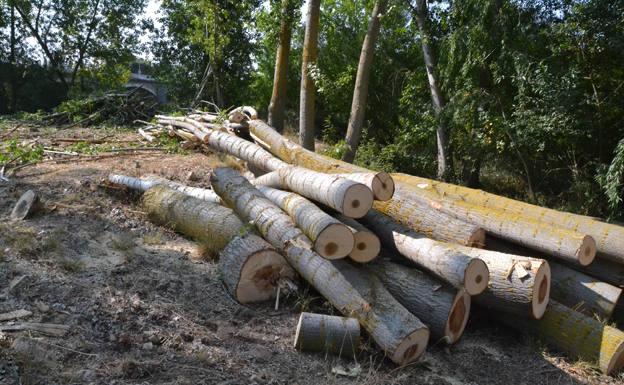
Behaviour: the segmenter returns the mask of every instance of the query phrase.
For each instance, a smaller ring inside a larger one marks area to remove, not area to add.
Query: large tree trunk
[[[499,237],[544,253],[552,255],[566,261],[584,266],[592,262],[596,253],[596,244],[594,238],[585,234],[570,230],[564,229],[523,216],[507,214],[499,210],[486,208],[458,200],[454,201],[446,199],[444,195],[424,184],[408,187],[411,197],[425,205],[429,211],[439,211],[463,220],[477,224],[482,227],[488,232]],[[394,174],[393,177],[396,182],[402,181],[401,186],[408,184],[412,177],[404,174]]]
[[[439,179],[443,179],[446,175],[448,171],[448,146],[447,133],[441,117],[441,113],[444,108],[445,104],[435,69],[435,57],[431,45],[432,37],[427,24],[428,12],[426,0],[416,0],[416,6],[414,10],[414,16],[417,22],[419,29],[424,60],[435,114],[438,121],[438,127],[436,131],[438,168],[437,175]]]
[[[270,200],[284,211],[289,214],[296,224],[304,233],[309,238],[313,241],[313,248],[318,254],[328,259],[338,259],[346,257],[352,250],[354,246],[354,237],[351,231],[348,227],[319,208],[311,202],[297,194],[283,191],[264,186],[259,186],[258,189]]]
[[[290,218],[244,178],[231,169],[221,168],[215,170],[211,176],[211,181],[214,189],[229,206],[244,220],[254,223],[259,231],[273,246],[282,251],[291,266],[325,298],[342,313],[346,316],[357,318],[360,323],[394,362],[402,366],[415,360],[420,356],[428,338],[428,331],[416,317],[412,315],[398,303],[389,305],[383,302],[371,301],[360,294],[358,288],[349,281],[342,272],[334,266],[342,261],[330,262],[312,251],[310,240],[298,229]],[[379,291],[384,292],[383,287],[379,285]],[[357,273],[355,277],[363,277]],[[369,285],[377,283],[369,281]],[[367,294],[375,295],[375,291]]]
[[[346,140],[347,150],[341,159],[352,164],[360,141],[367,100],[370,75],[372,68],[375,47],[381,26],[381,22],[380,18],[385,11],[387,0],[376,0],[370,20],[368,30],[363,43],[360,56],[354,89],[350,115],[347,129]]]
[[[301,77],[299,127],[299,136],[301,145],[306,149],[314,151],[315,145],[315,127],[314,123],[315,117],[315,88],[314,81],[310,74],[311,67],[316,66],[320,9],[320,0],[308,0],[308,11],[306,19],[304,43],[303,48]]]
[[[440,242],[429,239],[396,223],[389,217],[372,209],[361,221],[364,224],[378,235],[384,244],[442,280],[457,288],[464,287],[470,295],[476,295],[484,291],[487,287],[489,279],[489,273],[486,264],[480,260],[469,256],[457,250],[455,245]]]
[[[516,317],[511,317],[500,314],[501,321],[515,329],[535,333],[549,345],[554,348],[597,365],[604,374],[610,374],[624,366],[624,333],[618,329],[605,325],[599,321],[568,308],[552,300],[547,311],[542,319],[523,322]]]
[[[444,285],[418,270],[385,260],[370,265],[370,269],[379,277],[385,286],[396,299],[412,313],[418,317],[429,327],[432,337],[436,340],[441,340],[448,344],[453,344],[458,341],[463,333],[469,317],[471,304],[471,296],[462,288],[457,289]]]
[[[546,223],[592,236],[596,242],[596,248],[600,256],[617,262],[624,263],[624,227],[604,222],[595,218],[551,209],[515,200],[486,192],[452,184],[434,181],[429,179],[413,176],[404,175],[400,180],[413,186],[420,186],[427,190],[432,190],[449,200],[460,201],[485,208],[499,210],[509,214],[533,219],[537,221]]]
[[[278,132],[283,132],[285,107],[286,101],[287,83],[288,65],[291,40],[291,29],[294,7],[291,0],[282,0],[281,9],[281,16],[279,40],[275,61],[274,78],[272,94],[271,100],[268,109],[268,123],[272,126],[276,128]]]
[[[440,212],[424,211],[420,209],[421,204],[410,197],[404,192],[413,188],[408,185],[396,184],[396,191],[393,199],[388,202],[375,202],[375,208],[393,217],[394,219],[420,233],[427,234],[433,238],[471,246],[482,246],[485,241],[485,232],[477,225],[471,224]],[[260,145],[286,162],[326,173],[372,173],[368,169],[318,154],[305,149],[282,136],[265,123],[259,120],[250,120],[248,123],[252,137]]]
[[[320,173],[296,166],[294,167],[283,168],[255,179],[254,184],[293,191],[303,196],[326,205],[349,217],[356,218],[362,217],[372,207],[373,197],[371,190],[362,184],[340,177]]]

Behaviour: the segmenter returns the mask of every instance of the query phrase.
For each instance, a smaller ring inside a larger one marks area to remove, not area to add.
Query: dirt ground
[[[421,384],[442,385],[483,384],[624,384],[624,377],[603,377],[589,365],[569,360],[557,352],[547,351],[536,341],[516,333],[489,319],[486,312],[475,311],[460,342],[451,348],[433,343],[422,360],[408,367],[397,368],[368,340],[357,357],[346,359],[296,352],[291,344],[300,310],[333,311],[312,290],[305,290],[282,302],[279,311],[273,311],[273,303],[242,307],[225,292],[214,261],[202,259],[201,251],[194,243],[147,220],[137,196],[104,187],[102,181],[111,171],[136,176],[152,173],[197,186],[206,186],[211,168],[222,163],[236,165],[231,159],[212,154],[170,154],[160,151],[145,151],[79,161],[75,156],[51,154],[56,159],[72,159],[66,163],[46,162],[19,170],[8,182],[0,183],[0,313],[23,309],[33,314],[17,321],[0,321],[0,326],[27,321],[68,325],[69,333],[63,337],[50,337],[30,331],[0,332],[0,385],[71,384]],[[21,140],[33,140],[60,149],[68,144],[53,138],[92,138],[108,135],[106,142],[122,148],[142,139],[131,130],[72,129],[61,131],[24,126],[10,135]],[[37,191],[44,206],[27,221],[9,222],[9,215],[19,196],[29,189]],[[333,374],[337,367],[360,372],[354,377]]]

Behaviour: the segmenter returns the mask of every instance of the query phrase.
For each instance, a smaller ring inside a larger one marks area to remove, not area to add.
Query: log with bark
[[[391,216],[396,220],[418,232],[438,240],[447,241],[464,245],[480,247],[485,244],[485,232],[477,225],[471,224],[444,213],[423,210],[424,206],[405,194],[406,188],[394,182],[396,189],[392,200],[385,202],[375,202],[375,208]],[[258,144],[279,158],[288,163],[330,174],[335,173],[371,173],[372,171],[361,167],[312,152],[285,138],[261,120],[250,120],[248,123],[251,135]],[[375,189],[370,184],[368,188]]]
[[[311,250],[311,242],[295,225],[291,218],[269,200],[244,178],[232,169],[220,168],[215,170],[211,176],[212,186],[222,199],[244,220],[252,222],[263,236],[275,247],[280,250],[294,269],[315,288],[325,298],[345,316],[357,318],[360,323],[377,343],[396,364],[404,365],[418,359],[427,343],[429,332],[418,319],[399,304],[371,301],[363,296],[358,289],[335,265],[343,261],[330,262]],[[376,286],[380,293],[384,291],[383,286]],[[367,284],[372,285],[377,285],[377,281],[372,281]],[[364,294],[376,295],[375,291]],[[362,276],[356,273],[356,279]]]
[[[394,181],[388,173],[382,172],[358,172],[354,173],[347,173],[337,174],[337,175],[363,184],[370,188],[373,194],[375,200],[386,201],[392,199],[395,189]]]
[[[354,356],[358,348],[360,339],[360,326],[357,319],[351,318],[312,313],[302,312],[300,316],[295,335],[294,347],[299,350],[330,353],[349,358]]]
[[[297,194],[276,189],[264,186],[257,187],[268,199],[287,213],[288,213],[295,223],[313,243],[314,250],[320,255],[328,259],[338,259],[343,258],[350,254],[354,246],[354,235],[348,227],[319,208],[311,202]]]
[[[379,236],[383,244],[391,248],[420,267],[456,288],[464,287],[470,295],[476,295],[484,291],[487,287],[490,275],[486,264],[477,258],[473,258],[457,250],[455,245],[435,241],[413,231],[399,224],[389,217],[375,210],[372,210],[360,221]]]
[[[388,290],[399,302],[420,319],[429,327],[432,337],[436,340],[440,340],[448,344],[453,344],[457,342],[463,333],[469,317],[471,304],[471,296],[462,288],[458,289],[448,286],[416,269],[392,262],[387,259],[383,258],[368,267],[377,275]]]
[[[597,320],[582,314],[552,300],[543,318],[539,320],[522,320],[500,314],[501,320],[509,326],[521,331],[528,331],[536,334],[549,345],[556,349],[595,364],[605,374],[610,374],[624,366],[624,332],[604,324]]]
[[[108,181],[112,183],[122,185],[137,191],[144,192],[157,185],[163,185],[169,188],[199,199],[215,203],[221,204],[221,200],[213,190],[209,189],[187,186],[183,184],[159,177],[155,176],[147,176],[140,178],[135,178],[123,175],[109,174]]]
[[[354,238],[354,246],[349,254],[349,258],[354,261],[360,263],[366,263],[375,259],[381,250],[381,244],[379,238],[372,232],[358,222],[343,215],[336,214],[336,218],[342,223],[348,226]]]

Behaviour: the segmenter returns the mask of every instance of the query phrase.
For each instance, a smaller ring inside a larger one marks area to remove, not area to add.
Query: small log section
[[[457,342],[463,333],[469,317],[471,305],[471,297],[463,288],[457,289],[443,284],[427,275],[419,270],[395,263],[384,258],[368,266],[381,280],[390,293],[407,309],[414,314],[428,326],[435,341],[441,340],[447,344],[453,344]]]
[[[226,168],[217,168],[211,176],[212,186],[219,196],[242,218],[253,223],[265,239],[282,252],[291,266],[345,316],[357,318],[360,323],[392,361],[400,365],[405,365],[418,359],[426,344],[429,333],[419,320],[398,303],[392,306],[379,302],[368,302],[334,265],[343,261],[330,262],[311,250],[311,242],[295,225],[291,218],[269,200],[236,171]]]
[[[363,184],[344,178],[320,173],[299,167],[288,167],[266,174],[255,179],[254,184],[267,186],[273,188],[290,190],[308,198],[326,205],[351,218],[359,218],[365,215],[372,206],[373,202],[373,195],[370,189]]]
[[[36,211],[39,205],[39,199],[37,194],[32,190],[27,190],[19,199],[15,205],[10,215],[11,220],[23,220],[33,212]]]
[[[466,246],[483,247],[485,240],[485,232],[481,227],[458,219],[445,213],[437,212],[428,209],[423,210],[424,205],[412,199],[406,192],[410,187],[394,182],[396,190],[392,200],[385,202],[379,201],[373,206],[378,210],[392,217],[397,221],[419,233],[424,234],[433,239],[461,244]],[[249,120],[248,124],[252,138],[261,146],[285,162],[321,172],[332,174],[362,173],[367,174],[373,171],[312,152],[285,138],[261,120]],[[370,185],[368,187],[374,190],[374,186]],[[381,181],[386,177],[380,176]]]
[[[295,335],[294,347],[299,350],[304,351],[322,352],[329,353],[349,358],[354,356],[359,346],[360,340],[360,326],[357,319],[351,318],[312,313],[302,312],[300,316]]]
[[[313,243],[314,250],[320,255],[328,259],[338,259],[346,257],[353,250],[354,244],[354,236],[352,232],[348,227],[319,208],[308,200],[296,194],[264,186],[257,186],[258,190],[262,192],[268,199],[288,214],[293,219],[295,223]]]
[[[354,238],[354,246],[349,254],[349,258],[354,261],[360,263],[367,263],[375,259],[379,254],[381,250],[381,243],[378,237],[372,232],[358,222],[343,215],[337,214],[336,219],[348,226]]]
[[[414,176],[405,176],[404,180],[413,185],[426,186],[449,199],[466,202],[474,205],[503,211],[510,214],[532,218],[539,221],[592,236],[596,242],[596,248],[600,256],[617,262],[624,263],[624,227],[604,222],[592,217],[559,211],[519,201],[493,194],[484,191]]]
[[[253,234],[248,234],[241,236],[236,236],[220,253],[219,268],[223,280],[230,293],[241,303],[249,303],[266,301],[276,296],[276,291],[282,279],[293,279],[295,275],[294,271],[282,256],[276,252],[274,248],[260,237]]]
[[[521,331],[529,331],[536,334],[549,345],[554,348],[570,355],[596,364],[603,373],[608,375],[624,366],[624,333],[617,329],[603,324],[599,321],[575,311],[555,301],[551,301],[547,310],[542,319],[522,322],[516,318],[500,315],[503,322],[511,327]]]
[[[409,229],[397,223],[387,216],[375,210],[372,210],[360,221],[380,237],[382,243],[442,280],[457,288],[464,287],[470,295],[476,295],[481,293],[487,288],[490,274],[487,265],[482,261],[457,250],[457,246],[432,240]]]

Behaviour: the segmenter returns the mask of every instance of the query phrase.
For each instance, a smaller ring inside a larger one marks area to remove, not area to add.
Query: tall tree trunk
[[[426,0],[416,0],[416,6],[414,10],[414,16],[417,22],[421,36],[421,41],[425,65],[435,114],[438,121],[438,127],[436,132],[437,144],[437,154],[438,166],[437,175],[439,179],[443,179],[446,175],[448,171],[448,142],[446,128],[443,123],[440,115],[445,105],[444,99],[440,89],[437,75],[435,71],[435,57],[431,45],[431,34],[427,24],[427,17],[428,13]]]
[[[288,63],[291,40],[291,27],[294,9],[292,4],[292,0],[282,0],[281,19],[279,41],[274,72],[274,79],[272,95],[268,110],[268,124],[275,128],[279,132],[283,132],[284,122],[284,113],[286,101],[287,83]]]
[[[314,109],[315,99],[315,93],[314,82],[309,73],[310,66],[316,65],[317,53],[318,35],[320,12],[320,0],[308,0],[308,11],[306,19],[305,35],[302,59],[302,68],[300,98],[300,114],[299,131],[300,143],[304,148],[314,151],[314,140],[315,134],[314,121],[315,113]]]
[[[11,22],[10,31],[10,58],[11,72],[10,76],[11,88],[11,100],[10,109],[11,113],[15,113],[17,104],[17,83],[16,72],[15,37],[15,8],[11,3],[10,8],[10,24]]]
[[[360,141],[362,128],[364,120],[370,75],[374,54],[375,45],[379,34],[381,23],[380,18],[385,11],[387,0],[378,0],[374,6],[367,33],[363,43],[359,61],[351,108],[346,137],[347,150],[341,159],[352,164]]]

